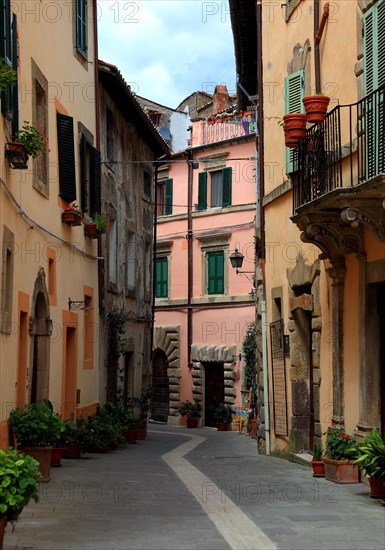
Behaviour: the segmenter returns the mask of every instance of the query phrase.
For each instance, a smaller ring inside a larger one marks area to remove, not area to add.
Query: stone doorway
[[[31,337],[31,357],[29,381],[29,400],[31,403],[42,402],[49,397],[49,372],[50,340],[51,328],[52,324],[49,312],[49,303],[48,294],[45,281],[45,270],[40,266],[35,284],[32,302],[32,315],[29,320],[29,333]]]
[[[224,364],[219,362],[214,362],[210,363],[204,363],[204,387],[205,389],[204,394],[205,398],[204,403],[204,422],[205,426],[216,427],[216,421],[214,417],[215,410],[220,403],[224,403],[225,398],[224,385]]]
[[[168,362],[166,354],[163,350],[156,350],[153,359],[152,367],[153,369],[153,390],[151,406],[151,419],[158,421],[167,422],[169,413],[169,396],[170,392],[169,387],[169,379],[167,371],[168,367]]]

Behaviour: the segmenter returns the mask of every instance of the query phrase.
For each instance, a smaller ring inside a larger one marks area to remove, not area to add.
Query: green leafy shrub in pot
[[[199,418],[200,417],[201,407],[200,403],[195,401],[193,402],[192,402],[188,400],[185,401],[180,403],[178,410],[181,415],[187,417],[187,419]]]
[[[54,446],[59,443],[64,427],[62,422],[57,414],[53,412],[47,404],[32,403],[20,408],[13,409],[10,414],[8,422],[13,434],[16,438],[18,444],[22,446]]]
[[[228,423],[232,421],[233,412],[231,406],[223,403],[222,403],[217,406],[217,407],[214,412],[214,420],[219,423]]]
[[[0,518],[3,517],[9,522],[13,523],[17,521],[23,509],[31,499],[38,503],[38,485],[40,474],[37,461],[21,452],[9,448],[5,451],[0,448]]]
[[[321,461],[323,452],[322,446],[318,444],[316,444],[314,445],[313,456],[313,461]]]
[[[369,477],[373,479],[380,479],[385,480],[385,441],[380,434],[377,429],[373,429],[371,433],[363,439],[363,441],[357,444],[355,448],[358,454],[358,457],[356,463],[360,468],[364,470]]]
[[[344,432],[344,429],[333,423],[328,428],[326,434],[326,442],[325,455],[333,460],[355,460],[357,457],[357,452],[354,438],[350,435]]]

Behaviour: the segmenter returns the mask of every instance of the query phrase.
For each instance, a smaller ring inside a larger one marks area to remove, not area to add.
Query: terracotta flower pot
[[[80,458],[81,456],[81,449],[79,445],[69,445],[63,449],[63,458],[73,459]]]
[[[139,429],[137,431],[137,440],[145,440],[147,436],[147,420],[142,420],[144,421],[140,421],[139,425]]]
[[[198,418],[187,418],[186,423],[188,428],[197,428],[198,426]]]
[[[65,210],[62,214],[62,222],[70,226],[80,226],[82,223],[81,219],[81,215],[73,210]]]
[[[311,461],[311,462],[313,469],[313,477],[325,477],[325,469],[324,462],[322,461],[313,461],[315,460]]]
[[[37,460],[39,464],[39,468],[41,476],[41,481],[46,482],[50,481],[50,475],[51,457],[53,446],[37,446],[33,447],[19,446],[18,449],[22,451],[26,454]]]
[[[84,224],[84,233],[87,237],[95,239],[97,239],[100,234],[100,233],[97,229],[97,228],[96,224],[92,223],[87,223],[89,224]]]
[[[302,141],[305,137],[306,129],[306,114],[298,113],[293,113],[291,114],[287,114],[283,116],[284,126],[285,141],[285,145],[290,148],[297,148]]]
[[[359,468],[355,464],[355,460],[335,460],[328,458],[322,458],[325,465],[325,477],[327,480],[342,484],[353,483],[359,483]]]
[[[126,430],[123,435],[127,443],[131,444],[135,444],[137,439],[137,430],[135,429],[131,429],[133,430]]]
[[[385,479],[374,479],[370,477],[368,479],[370,486],[370,497],[373,498],[385,498]]]
[[[0,550],[3,550],[3,543],[5,531],[5,529],[7,521],[5,517],[1,516],[0,519]]]
[[[217,430],[220,431],[227,431],[228,429],[228,423],[226,422],[217,422]]]
[[[61,466],[61,460],[63,456],[64,450],[64,448],[55,447],[52,449],[51,460],[51,466],[57,467]]]
[[[312,96],[307,96],[302,99],[306,111],[307,119],[308,123],[321,123],[324,121],[327,111],[328,106],[330,101],[330,97],[319,95]]]
[[[251,422],[251,431],[250,436],[255,439],[257,436],[257,419],[252,419]]]
[[[5,148],[5,155],[11,168],[18,169],[28,169],[28,161],[29,157],[23,144],[16,142],[7,142]]]

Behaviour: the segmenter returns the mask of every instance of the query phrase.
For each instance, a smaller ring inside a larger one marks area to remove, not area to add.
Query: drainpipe
[[[192,229],[192,203],[193,181],[193,173],[192,152],[187,150],[188,174],[188,216],[187,214],[188,222],[187,232],[188,246],[188,285],[187,308],[187,312],[188,316],[187,321],[187,359],[188,367],[192,369],[192,364],[191,351],[193,335],[193,313],[192,304],[193,282],[193,270]],[[192,132],[191,137],[192,139]]]
[[[152,308],[151,325],[150,348],[150,357],[152,357],[153,349],[154,332],[155,320],[155,302],[156,280],[156,251],[157,229],[157,214],[158,210],[157,205],[158,174],[158,171],[160,164],[156,162],[155,167],[154,181],[155,191],[154,210],[153,233],[153,262],[152,295]]]
[[[262,0],[256,0],[257,47],[257,92],[258,96],[257,117],[257,148],[256,155],[257,159],[256,174],[257,198],[258,202],[256,216],[256,226],[260,232],[260,261],[262,269],[261,300],[262,347],[262,359],[263,377],[264,399],[265,425],[265,437],[266,455],[270,455],[270,429],[269,398],[269,382],[267,352],[267,327],[266,304],[265,279],[263,266],[265,259],[265,223],[263,203],[264,191],[264,112],[263,79],[262,32]]]
[[[319,22],[319,16],[320,0],[314,0],[314,44],[315,52],[314,50],[315,60],[315,90],[316,94],[321,93],[321,86],[320,63],[320,52],[319,47],[325,25],[329,15],[329,2],[325,3],[322,16],[321,22]]]

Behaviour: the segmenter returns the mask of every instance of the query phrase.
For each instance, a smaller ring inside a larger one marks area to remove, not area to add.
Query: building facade
[[[202,425],[215,425],[213,414],[217,405],[224,402],[238,409],[242,408],[242,361],[240,357],[244,336],[255,315],[255,307],[253,287],[255,195],[255,137],[253,121],[229,118],[228,122],[218,118],[216,122],[203,119],[192,122],[191,147],[184,152],[172,155],[171,159],[158,169],[157,180],[158,199],[155,282],[155,329],[153,347],[153,389],[152,418],[175,423],[180,423],[178,408],[181,401],[196,399],[202,406]],[[244,269],[251,272],[245,275],[237,274],[231,267],[229,257],[237,248],[245,257]]]
[[[262,101],[260,107],[263,123],[261,130],[264,177],[259,187],[262,191],[265,238],[265,290],[268,329],[267,334],[270,426],[266,426],[260,417],[260,444],[264,446],[265,428],[270,428],[272,451],[285,453],[311,451],[315,443],[319,443],[330,422],[334,421],[359,438],[375,427],[385,431],[385,378],[383,340],[383,301],[385,276],[384,217],[384,84],[385,1],[368,1],[323,3],[306,0],[291,0],[282,7],[284,17],[267,17],[268,6],[259,3],[254,29],[262,43],[257,50],[251,32],[240,33],[248,24],[241,9],[233,21],[239,73],[244,82],[250,77]],[[281,120],[284,113],[304,112],[303,97],[320,93],[330,97],[329,111],[324,121],[318,124],[308,123],[305,136],[296,149],[285,148]],[[263,67],[252,76],[245,65],[244,51]],[[283,37],[281,48],[276,48],[276,35]]]
[[[103,258],[102,265],[101,330],[100,352],[101,362],[100,401],[115,401],[118,396],[139,395],[151,385],[151,347],[153,324],[153,273],[155,209],[154,205],[155,199],[154,176],[156,159],[168,153],[168,147],[146,114],[115,66],[99,61],[99,88],[102,166],[102,212],[108,217],[110,224],[109,231],[100,239],[100,253]]]
[[[48,146],[36,158],[30,157],[27,169],[11,168],[12,159],[3,155],[0,161],[0,237],[2,252],[0,311],[0,417],[1,447],[7,443],[8,432],[6,420],[10,410],[17,405],[49,399],[63,416],[68,417],[91,409],[98,400],[99,365],[98,286],[98,246],[85,236],[82,227],[70,226],[62,222],[62,212],[76,203],[80,210],[99,211],[100,165],[97,118],[95,108],[95,62],[97,55],[95,22],[96,2],[83,0],[68,4],[69,15],[52,22],[45,12],[48,2],[34,3],[34,13],[26,12],[26,2],[1,0],[0,7],[2,25],[0,55],[7,66],[11,66],[17,71],[17,82],[3,89],[1,100],[1,148],[8,151],[24,121],[28,121],[48,138]],[[81,140],[86,134],[91,154],[86,160],[81,154]],[[85,168],[91,174],[86,183],[80,177]],[[82,201],[84,185],[88,188],[87,202]]]

